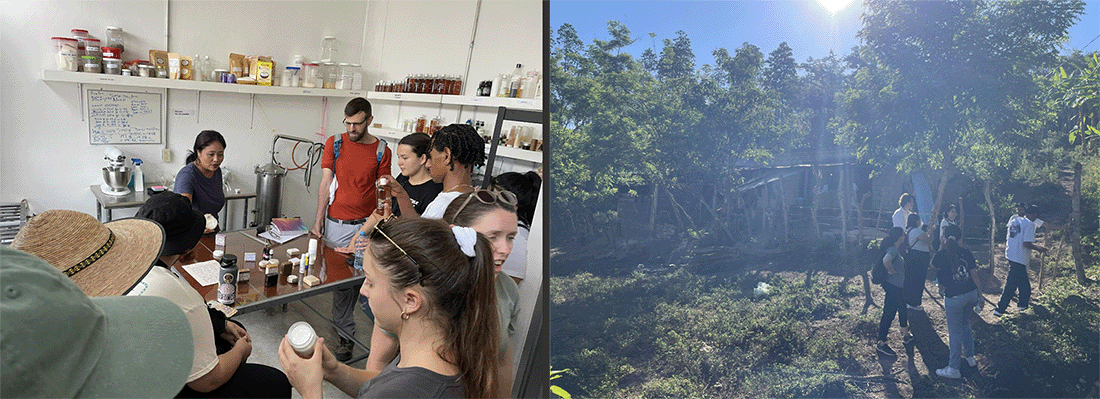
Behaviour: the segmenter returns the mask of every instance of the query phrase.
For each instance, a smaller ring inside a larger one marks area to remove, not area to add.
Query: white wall
[[[542,4],[537,1],[483,0],[476,30],[477,1],[128,1],[124,2],[42,0],[0,2],[2,56],[0,69],[0,203],[28,199],[33,212],[64,208],[95,214],[95,200],[88,187],[102,182],[103,147],[89,144],[76,84],[41,81],[41,69],[54,67],[50,36],[68,36],[70,28],[87,28],[93,36],[102,38],[107,25],[121,26],[126,33],[127,47],[123,59],[146,58],[149,49],[162,49],[186,55],[210,55],[220,67],[228,67],[228,53],[273,56],[278,66],[287,65],[297,53],[313,59],[319,57],[321,37],[332,35],[339,39],[338,61],[362,63],[366,74],[364,85],[371,87],[379,79],[399,79],[410,73],[466,74],[467,63],[471,64],[464,91],[472,94],[477,82],[511,70],[516,62],[542,69]],[[255,186],[254,166],[270,161],[272,134],[284,134],[319,141],[342,130],[342,108],[349,98],[292,97],[168,90],[167,126],[164,145],[119,145],[128,156],[142,158],[147,182],[162,180],[177,173],[198,132],[209,128],[223,133],[228,143],[224,165],[231,175],[230,185],[249,191]],[[446,124],[479,118],[491,127],[496,114],[491,110],[452,106],[421,108],[374,102],[376,122],[396,128],[401,120],[422,114],[444,117]],[[282,182],[281,213],[312,221],[316,204],[317,171],[308,190],[303,184],[304,171],[292,171]],[[534,163],[502,162],[495,172],[532,169]],[[278,158],[285,166],[290,164],[290,144],[280,145]],[[231,203],[230,227],[239,227],[239,205]],[[161,162],[161,148],[171,149],[172,163]],[[173,117],[172,110],[192,110],[196,116]],[[133,216],[133,209],[115,211],[114,218]],[[306,160],[302,145],[295,155],[299,163]]]

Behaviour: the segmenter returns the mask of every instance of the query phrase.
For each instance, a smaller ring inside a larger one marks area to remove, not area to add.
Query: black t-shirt
[[[400,175],[396,177],[397,182],[402,186],[409,196],[417,214],[423,214],[425,209],[436,197],[443,190],[443,184],[428,180],[427,182],[417,185],[411,185],[408,176]],[[393,211],[395,215],[400,216],[401,214],[399,207],[395,198],[393,198],[390,203],[395,205]]]
[[[973,255],[969,250],[962,248],[958,248],[956,252],[957,256],[953,257],[946,251],[938,251],[932,260],[932,265],[937,268],[937,276],[939,284],[944,287],[944,296],[951,297],[955,296],[977,289],[971,276],[972,271],[977,267]]]

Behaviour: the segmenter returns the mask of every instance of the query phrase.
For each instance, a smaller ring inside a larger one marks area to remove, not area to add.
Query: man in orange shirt
[[[390,174],[392,155],[385,142],[369,133],[368,128],[373,119],[370,102],[363,98],[354,98],[345,106],[343,122],[347,131],[339,136],[329,137],[325,144],[322,160],[322,179],[319,188],[317,214],[311,233],[324,239],[326,245],[336,248],[348,246],[364,221],[376,208],[375,182],[379,176]],[[353,343],[350,339],[355,331],[353,312],[358,294],[358,288],[347,288],[335,291],[333,295],[333,320],[340,336],[338,346],[333,351],[339,361],[346,361],[352,357]]]

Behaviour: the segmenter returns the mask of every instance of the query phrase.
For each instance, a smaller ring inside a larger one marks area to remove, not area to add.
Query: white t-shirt
[[[1030,249],[1024,247],[1023,243],[1028,242],[1035,242],[1035,224],[1030,220],[1025,217],[1017,217],[1012,219],[1008,225],[1006,241],[1006,258],[1010,261],[1026,265],[1028,265],[1030,258]]]
[[[915,250],[928,253],[930,250],[929,245],[917,238],[925,232],[919,227],[916,227],[909,230],[908,235],[909,248],[912,250]]]
[[[187,282],[180,278],[164,267],[154,266],[146,276],[126,295],[133,296],[155,296],[167,299],[179,306],[186,316],[191,326],[194,349],[194,355],[191,371],[185,382],[189,383],[209,373],[218,363],[218,357],[214,343],[213,330],[209,313],[206,305],[202,298]]]
[[[518,228],[513,244],[513,248],[503,265],[502,270],[507,275],[521,279],[525,279],[525,274],[527,262],[527,253],[526,249],[529,233],[529,229],[521,225]]]
[[[893,227],[900,227],[904,229],[906,227],[906,223],[908,218],[909,212],[903,208],[898,208],[893,215]]]
[[[1037,218],[1031,222],[1035,225],[1035,229],[1037,230],[1042,226],[1044,222],[1042,219]],[[1013,214],[1010,218],[1008,223],[1007,226],[1010,226],[1013,220],[1017,218],[1023,218],[1017,214]]]
[[[436,197],[425,209],[421,217],[429,219],[442,219],[445,213],[447,208],[452,201],[464,193],[455,191],[457,192],[441,192]]]

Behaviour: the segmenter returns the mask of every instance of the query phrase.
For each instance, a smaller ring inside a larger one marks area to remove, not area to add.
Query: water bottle
[[[360,245],[356,245],[355,252],[354,264],[354,268],[358,271],[363,271],[363,263],[364,249]],[[366,242],[366,231],[359,231],[359,242]]]
[[[220,303],[227,305],[231,305],[235,303],[237,287],[237,276],[238,272],[237,261],[237,257],[231,253],[223,255],[220,263],[221,267],[219,275],[219,285],[217,298]]]
[[[144,192],[144,177],[140,165],[144,162],[138,158],[131,158],[134,165],[133,174],[133,186],[134,192]]]

